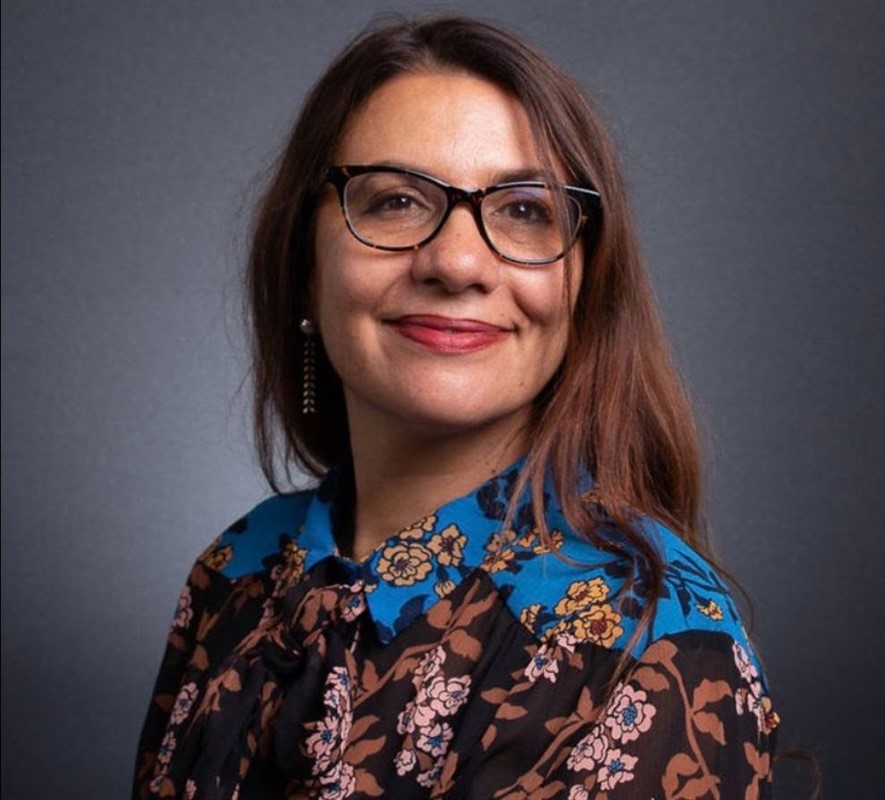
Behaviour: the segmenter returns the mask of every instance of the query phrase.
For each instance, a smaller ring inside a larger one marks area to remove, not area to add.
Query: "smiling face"
[[[572,270],[562,260],[543,266],[524,267],[504,261],[484,243],[468,205],[458,204],[437,236],[418,250],[383,252],[359,242],[348,230],[334,191],[329,186],[317,214],[315,310],[319,330],[329,359],[343,383],[352,437],[371,427],[389,425],[424,435],[500,431],[503,437],[525,429],[533,401],[559,367],[565,349],[570,311],[566,297],[575,297],[580,276],[580,245],[571,250]],[[422,172],[461,188],[482,188],[542,169],[526,114],[519,102],[490,82],[462,73],[415,73],[397,77],[380,86],[351,118],[335,155],[335,164],[398,166]],[[524,438],[516,437],[514,457],[524,447]],[[567,274],[572,285],[566,293]]]

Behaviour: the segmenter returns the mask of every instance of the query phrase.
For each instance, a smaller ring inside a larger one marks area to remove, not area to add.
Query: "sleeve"
[[[137,798],[146,796],[155,765],[161,753],[168,723],[180,688],[188,674],[202,672],[211,660],[209,635],[216,626],[231,592],[231,582],[207,566],[201,556],[192,569],[179,599],[151,700],[142,729],[137,752],[133,797]]]
[[[747,648],[726,635],[707,632],[688,632],[661,639],[650,646],[614,688],[595,720],[574,732],[560,757],[559,782],[570,800],[618,800],[625,798],[753,800],[771,797],[771,772],[777,715],[773,712],[759,670]]]

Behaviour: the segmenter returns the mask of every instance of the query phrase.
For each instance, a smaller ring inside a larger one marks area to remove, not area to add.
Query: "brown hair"
[[[248,279],[254,333],[255,431],[262,469],[275,490],[279,463],[287,474],[294,463],[319,476],[334,463],[350,459],[342,385],[321,351],[318,356],[318,413],[302,415],[299,319],[310,310],[315,208],[333,154],[350,115],[384,82],[401,73],[431,70],[464,71],[489,80],[518,98],[526,110],[547,169],[554,162],[562,166],[570,183],[596,188],[602,195],[602,219],[585,232],[583,274],[562,366],[536,401],[532,444],[514,498],[531,488],[537,525],[546,536],[541,498],[545,475],[551,475],[567,520],[575,530],[599,544],[626,552],[641,567],[650,602],[643,617],[650,618],[662,581],[662,564],[652,545],[633,526],[636,511],[661,520],[707,558],[709,551],[700,516],[701,473],[696,431],[688,401],[671,362],[641,258],[614,149],[598,115],[574,80],[521,40],[486,23],[456,16],[426,20],[405,20],[361,33],[338,57],[308,96],[257,216]],[[628,549],[605,536],[602,518],[614,524],[628,540]],[[580,477],[589,469],[596,482],[591,502],[579,492]]]

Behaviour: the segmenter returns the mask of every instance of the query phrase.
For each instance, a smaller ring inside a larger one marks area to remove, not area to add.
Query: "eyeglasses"
[[[469,204],[480,233],[491,250],[506,260],[525,265],[545,265],[561,259],[574,244],[581,230],[600,207],[600,194],[593,190],[538,181],[509,182],[471,191],[451,186],[431,176],[411,170],[393,167],[346,165],[329,167],[326,180],[336,188],[348,228],[358,240],[371,247],[387,251],[400,251],[417,249],[430,241],[439,233],[455,206],[461,202]]]

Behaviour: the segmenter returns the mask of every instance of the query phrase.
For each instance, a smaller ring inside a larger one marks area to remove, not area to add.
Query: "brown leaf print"
[[[203,645],[198,645],[194,650],[191,660],[192,664],[202,671],[208,669],[209,665],[209,661],[207,653]]]
[[[473,661],[477,660],[482,652],[482,646],[480,642],[462,630],[456,630],[447,641],[447,643],[452,651]]]
[[[707,775],[702,777],[692,779],[686,782],[679,794],[679,800],[696,800],[699,798],[710,797],[715,792],[720,782],[719,778],[713,775]]]
[[[507,689],[495,687],[482,692],[481,696],[483,700],[493,705],[497,705],[503,702],[508,695]]]
[[[677,800],[683,796],[679,790],[681,777],[691,777],[699,771],[699,764],[686,753],[677,753],[669,761],[664,775],[662,779],[662,786],[665,791],[667,800]]]
[[[349,736],[349,741],[355,741],[363,737],[368,731],[380,718],[372,714],[354,719]]]
[[[647,666],[643,666],[634,671],[630,677],[643,689],[649,692],[658,692],[666,690],[669,686],[669,682],[665,675]]]
[[[698,730],[711,736],[721,745],[725,745],[726,741],[723,723],[717,715],[711,712],[695,712],[692,716],[694,723]]]
[[[692,711],[697,711],[707,706],[733,694],[731,688],[727,682],[723,680],[713,682],[704,678],[695,689],[692,695]]]
[[[232,692],[240,692],[242,687],[239,674],[233,670],[227,670],[221,677],[221,685],[226,689]]]
[[[374,739],[364,739],[349,747],[347,751],[347,761],[355,765],[362,763],[367,757],[381,750],[383,747],[387,738],[385,735]],[[351,730],[351,738],[356,740],[356,737]]]
[[[646,664],[654,664],[658,663],[670,665],[672,667],[673,660],[677,653],[677,648],[672,642],[662,639],[650,645],[643,655],[642,661]]]
[[[355,786],[356,790],[360,795],[364,795],[372,797],[380,797],[384,795],[384,790],[378,783],[375,777],[370,771],[362,769],[355,769]]]
[[[508,703],[503,703],[499,708],[496,715],[496,718],[510,720],[517,719],[523,717],[528,712],[524,707]]]

